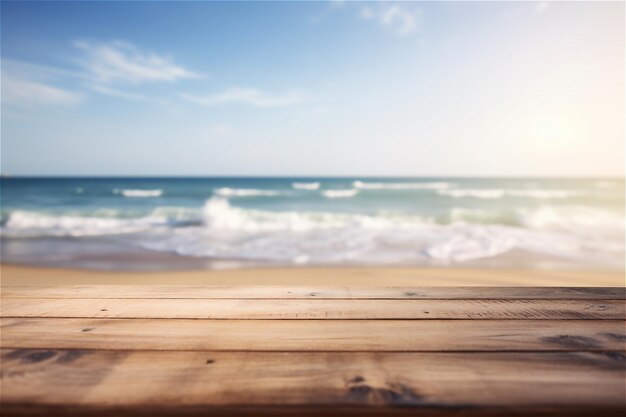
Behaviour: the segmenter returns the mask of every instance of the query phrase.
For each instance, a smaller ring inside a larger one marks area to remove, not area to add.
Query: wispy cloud
[[[382,26],[401,36],[409,35],[414,33],[421,29],[423,14],[422,9],[411,3],[380,2],[375,4],[369,3],[360,7],[359,12],[359,17],[365,20],[376,22]]]
[[[205,96],[196,96],[183,93],[182,97],[187,100],[198,104],[210,106],[230,104],[235,104],[235,103],[251,105],[259,108],[277,107],[293,105],[302,102],[304,98],[301,93],[292,91],[282,94],[271,94],[255,88],[247,88],[235,87],[216,94]]]
[[[2,102],[5,103],[22,105],[26,106],[39,105],[73,105],[79,103],[82,99],[82,94],[74,92],[40,82],[10,75],[5,73],[2,77]]]
[[[117,41],[104,43],[81,41],[75,41],[75,46],[84,52],[80,62],[87,72],[100,83],[123,82],[137,83],[151,81],[173,81],[181,79],[198,78],[200,75],[174,63],[172,59],[155,53],[142,51],[130,43]]]
[[[98,84],[91,84],[90,86],[93,91],[102,95],[120,98],[128,100],[137,101],[149,101],[145,96],[139,94],[123,91],[106,86]]]

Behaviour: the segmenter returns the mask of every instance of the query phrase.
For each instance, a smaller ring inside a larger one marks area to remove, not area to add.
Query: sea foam
[[[159,189],[152,189],[148,190],[140,189],[116,189],[112,192],[115,194],[120,194],[126,197],[144,198],[149,197],[158,197],[163,194],[163,190]]]
[[[65,215],[57,216],[49,214],[23,211],[15,211],[9,215],[2,229],[2,235],[16,237],[63,236],[70,236],[74,237],[112,235],[134,233],[150,230],[155,227],[165,227],[169,224],[167,217],[151,216],[133,218],[91,217],[87,216]]]
[[[355,189],[348,189],[344,190],[328,190],[322,191],[322,195],[327,198],[350,198],[355,196],[358,194],[359,190]]]
[[[294,189],[307,190],[316,190],[320,188],[320,184],[319,182],[301,183],[295,182],[291,184]]]
[[[274,196],[281,195],[281,192],[274,190],[248,189],[242,189],[230,188],[227,187],[223,188],[219,188],[213,191],[216,195],[224,197],[242,197],[265,196]]]
[[[162,206],[139,212],[127,208],[86,210],[82,212],[37,212],[22,210],[4,212],[1,232],[4,237],[27,238],[38,237],[85,237],[124,235],[125,244],[169,253],[173,252],[188,256],[306,264],[339,264],[346,263],[369,264],[444,264],[497,256],[515,250],[567,259],[583,259],[611,265],[624,261],[624,217],[618,212],[583,206],[546,205],[523,207],[453,207],[444,212],[430,214],[387,210],[368,213],[282,210],[277,211],[237,207],[226,198],[217,196],[207,199],[203,207]]]
[[[439,194],[456,198],[464,198],[469,197],[487,199],[497,199],[505,197],[513,197],[539,199],[560,199],[580,196],[585,194],[579,191],[550,189],[441,189],[437,191]]]
[[[203,228],[183,228],[175,235],[171,234],[146,243],[151,249],[174,250],[182,255],[317,264],[355,262],[368,264],[407,263],[450,263],[497,256],[515,249],[565,258],[575,258],[584,253],[590,259],[623,252],[623,220],[618,216],[603,212],[584,213],[576,210],[564,210],[547,206],[539,208],[502,213],[454,211],[447,219],[387,212],[369,215],[350,213],[309,212],[252,210],[233,206],[224,198],[210,198],[203,209]],[[596,218],[598,223],[606,227],[605,233],[590,233],[589,216]],[[498,219],[509,224],[485,224],[480,221],[498,221]],[[566,224],[555,212],[567,218]]]
[[[434,190],[450,188],[453,184],[446,182],[372,182],[354,181],[353,186],[358,189],[369,190]]]

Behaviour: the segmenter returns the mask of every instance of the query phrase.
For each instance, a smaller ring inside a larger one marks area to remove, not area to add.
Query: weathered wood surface
[[[102,406],[115,399],[120,406],[205,405],[219,406],[242,403],[243,398],[248,405],[342,404],[347,405],[462,405],[471,406],[523,404],[537,406],[546,404],[561,405],[617,405],[622,404],[624,383],[619,365],[625,357],[603,353],[324,353],[230,352],[165,352],[81,350],[18,350],[2,349],[4,396],[21,403],[70,404],[79,396],[83,399],[82,405]],[[598,389],[589,391],[590,383]]]
[[[24,348],[158,350],[315,351],[570,351],[584,350],[589,351],[623,350],[626,337],[623,320],[564,320],[560,321],[530,320],[366,320],[359,321],[333,320],[243,320],[95,319],[21,318],[3,318],[0,326],[3,336],[3,348]]]
[[[589,287],[380,287],[376,288],[360,287],[277,287],[268,286],[252,287],[169,286],[165,285],[91,285],[89,286],[50,286],[24,287],[14,286],[0,288],[2,299],[13,298],[79,298],[86,299],[91,298],[104,299],[108,298],[139,299],[167,298],[202,299],[376,299],[489,299],[574,300],[578,299],[601,300],[626,300],[626,287],[603,287],[599,288]]]
[[[2,415],[259,415],[413,415],[430,416],[623,415],[626,390],[626,338],[623,288],[336,288],[79,286],[75,287],[3,287],[0,326],[2,347],[0,372]]]
[[[505,319],[509,320],[530,319],[562,320],[573,319],[625,319],[625,306],[623,301],[615,300],[521,300],[442,300],[424,299],[410,300],[316,299],[312,300],[262,299],[106,299],[95,301],[91,299],[10,299],[3,299],[0,309],[2,317],[100,318],[223,319],[253,320],[258,319],[340,319],[344,320],[367,319],[373,320],[390,319]]]

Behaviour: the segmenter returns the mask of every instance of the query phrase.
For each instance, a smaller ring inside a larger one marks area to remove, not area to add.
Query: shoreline
[[[0,286],[106,285],[187,285],[210,286],[341,286],[364,287],[425,286],[506,286],[565,287],[626,287],[624,271],[558,270],[527,269],[461,268],[379,267],[375,266],[361,267],[281,267],[217,270],[153,271],[111,271],[64,269],[6,264],[0,264]]]

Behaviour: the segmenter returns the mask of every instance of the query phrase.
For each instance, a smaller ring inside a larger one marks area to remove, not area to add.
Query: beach
[[[207,286],[328,286],[370,287],[429,286],[490,286],[577,287],[623,287],[625,283],[623,271],[543,270],[534,269],[440,268],[360,267],[303,267],[281,268],[259,268],[224,270],[168,271],[153,272],[101,271],[32,267],[2,264],[0,285],[5,286],[107,285],[184,285]]]

